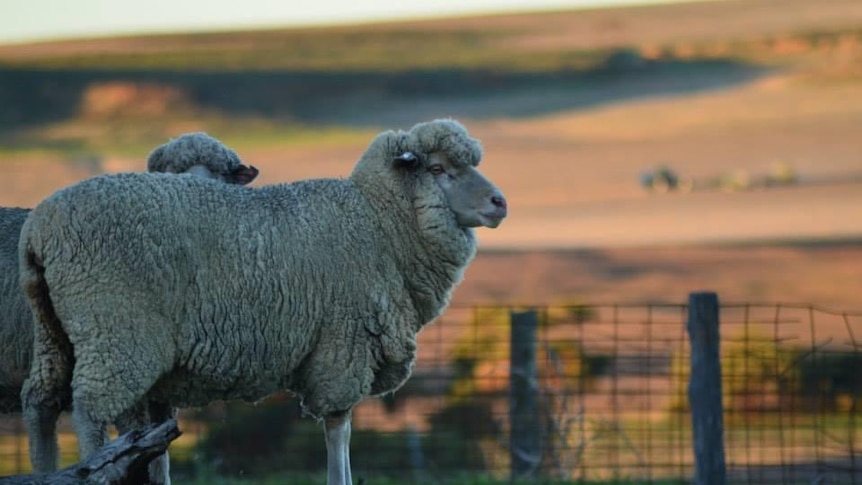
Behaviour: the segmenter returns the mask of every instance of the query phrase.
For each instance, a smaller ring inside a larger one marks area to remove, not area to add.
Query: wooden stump
[[[121,436],[105,445],[87,459],[81,462],[59,471],[47,474],[19,475],[0,478],[0,485],[84,485],[102,484],[107,485],[136,485],[148,482],[148,466],[151,461],[165,452],[171,442],[181,434],[174,418],[159,425],[132,431]]]

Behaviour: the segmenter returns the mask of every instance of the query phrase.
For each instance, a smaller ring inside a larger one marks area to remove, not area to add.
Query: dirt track
[[[862,184],[843,184],[826,186],[781,188],[737,193],[709,193],[658,195],[606,202],[585,203],[570,207],[512,209],[512,218],[497,231],[481,231],[480,239],[485,248],[546,248],[648,246],[671,244],[848,239],[862,237]]]

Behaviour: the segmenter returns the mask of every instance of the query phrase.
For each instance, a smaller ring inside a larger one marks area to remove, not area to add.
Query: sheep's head
[[[460,227],[467,228],[483,226],[493,228],[497,227],[507,215],[507,203],[501,191],[479,172],[477,168],[482,156],[482,149],[478,140],[470,137],[463,125],[453,120],[436,120],[414,126],[408,134],[407,145],[416,151],[405,151],[395,157],[394,163],[421,176],[420,180],[431,180],[442,193],[450,210],[454,213],[456,222]],[[419,193],[419,203],[434,204],[433,200],[425,200],[425,193]],[[426,196],[433,199],[432,193]]]
[[[201,132],[185,134],[162,145],[153,150],[147,160],[148,171],[153,172],[176,173],[187,173],[205,178],[209,178],[232,184],[245,185],[254,180],[258,174],[258,169],[253,166],[243,164],[238,155],[215,138]]]
[[[379,207],[399,207],[413,212],[420,227],[430,232],[446,232],[450,229],[460,229],[467,232],[474,227],[497,227],[507,215],[507,203],[501,192],[476,169],[482,157],[482,149],[478,140],[471,138],[461,124],[453,120],[436,120],[415,125],[410,131],[389,131],[379,134],[372,142],[351,173],[350,178],[368,197],[379,202]]]

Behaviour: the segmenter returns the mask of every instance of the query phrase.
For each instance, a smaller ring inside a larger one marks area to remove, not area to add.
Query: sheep
[[[18,280],[18,236],[30,209],[0,207],[0,413],[21,412],[20,390],[28,374],[32,357],[33,320],[28,304],[20,288]]]
[[[255,179],[259,172],[254,166],[244,165],[237,154],[218,140],[203,132],[194,132],[185,134],[158,147],[151,152],[147,160],[147,172],[157,172],[178,174],[187,173],[207,178],[213,178],[229,184],[246,185]]]
[[[19,285],[18,268],[18,246],[20,230],[31,209],[21,208],[0,208],[0,413],[21,412],[21,392],[23,384],[28,375],[32,359],[33,341],[33,319],[29,306]],[[252,166],[243,164],[238,156],[218,140],[204,133],[187,133],[158,147],[148,156],[148,170],[152,172],[185,173],[218,180],[228,183],[243,185],[252,182],[258,174],[258,170]],[[55,397],[58,407],[47,426],[51,442],[56,443],[54,428],[59,412],[68,408],[70,393],[66,391],[65,396],[59,395]],[[133,412],[119,420],[120,427],[127,428],[140,422],[141,418]]]
[[[0,207],[0,413],[21,412],[20,389],[29,371],[32,347],[32,318],[29,308],[18,283],[18,235],[30,209]],[[156,148],[148,157],[148,170],[152,172],[186,173],[237,184],[247,184],[257,176],[258,171],[254,166],[244,165],[236,153],[211,136],[201,132],[185,134]]]
[[[395,392],[410,375],[416,354],[416,334],[444,310],[476,251],[475,226],[497,227],[508,213],[504,195],[477,170],[483,148],[457,120],[442,119],[417,124],[408,131],[385,131],[374,138],[347,178],[315,179],[244,189],[195,178],[147,174],[125,174],[97,177],[59,191],[38,205],[23,227],[20,245],[21,285],[35,313],[38,337],[30,375],[22,394],[28,426],[52,408],[52,389],[72,386],[73,419],[82,458],[103,445],[105,425],[143,402],[159,403],[163,408],[201,406],[217,400],[257,401],[281,389],[298,395],[305,414],[323,423],[327,454],[327,484],[350,484],[349,446],[351,409],[364,398]],[[74,345],[74,359],[64,359],[62,346]]]

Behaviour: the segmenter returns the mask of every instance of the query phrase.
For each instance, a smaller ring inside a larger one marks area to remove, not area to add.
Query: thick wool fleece
[[[32,312],[19,284],[18,258],[18,245],[21,228],[30,210],[17,208],[0,208],[0,414],[22,411],[21,398],[22,386],[29,373],[32,358],[34,333]],[[240,158],[218,140],[203,133],[191,133],[179,137],[161,146],[152,152],[148,161],[148,171],[155,172],[183,173],[197,165],[205,168],[213,174],[231,173],[243,164]]]
[[[415,356],[417,332],[443,310],[476,249],[472,229],[459,227],[443,193],[425,171],[408,171],[392,161],[407,150],[421,155],[440,150],[460,164],[476,166],[482,150],[457,121],[438,121],[415,126],[410,132],[386,132],[374,140],[348,179],[320,179],[256,188],[240,188],[201,179],[150,174],[129,174],[98,177],[61,191],[41,203],[23,229],[21,245],[23,283],[33,304],[48,303],[39,313],[55,315],[75,349],[74,401],[87,409],[92,419],[109,422],[144,397],[178,406],[196,406],[220,399],[258,400],[278,389],[289,389],[301,395],[306,412],[318,417],[349,409],[365,397],[395,390],[409,377]],[[33,398],[51,383],[31,382]],[[50,374],[34,367],[31,380]],[[43,299],[45,284],[51,300]]]
[[[32,355],[33,323],[29,305],[20,288],[18,280],[18,242],[20,231],[30,210],[21,208],[0,208],[0,413],[21,412],[20,390],[22,385],[28,374]]]

